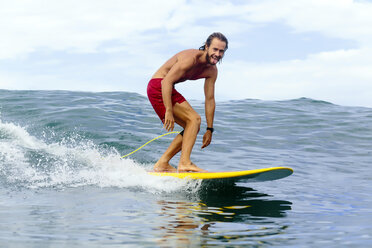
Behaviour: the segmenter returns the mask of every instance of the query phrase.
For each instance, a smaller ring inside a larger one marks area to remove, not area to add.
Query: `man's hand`
[[[165,116],[164,123],[163,127],[169,132],[169,131],[173,131],[174,127],[174,117],[172,111],[166,111]]]
[[[208,130],[207,130],[203,137],[203,144],[201,148],[202,148],[202,149],[206,147],[211,143],[212,137],[212,132]]]

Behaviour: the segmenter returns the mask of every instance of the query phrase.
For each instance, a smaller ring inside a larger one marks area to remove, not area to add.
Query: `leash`
[[[150,143],[164,136],[171,134],[177,134],[175,133],[179,134],[181,132],[175,131],[171,132],[169,132],[161,135],[147,142],[143,145],[135,150],[121,157],[122,158],[124,158],[136,152],[144,147]]]

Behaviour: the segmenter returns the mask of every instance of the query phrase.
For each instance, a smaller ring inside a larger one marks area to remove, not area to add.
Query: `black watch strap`
[[[207,130],[211,131],[212,134],[214,132],[214,128],[208,127],[207,126]]]

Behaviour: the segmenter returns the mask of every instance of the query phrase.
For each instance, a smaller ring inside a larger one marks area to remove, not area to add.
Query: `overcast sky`
[[[122,91],[136,92],[145,95],[147,84],[152,75],[167,59],[180,50],[200,47],[210,33],[217,31],[224,33],[229,40],[229,48],[219,68],[216,90],[217,101],[236,99],[247,99],[280,100],[307,97],[343,105],[372,107],[372,1],[334,0],[216,0],[212,1],[160,0],[155,1],[83,0],[50,0],[8,1],[0,0],[0,89],[35,90]],[[186,82],[176,87],[188,99],[203,99],[203,80]]]

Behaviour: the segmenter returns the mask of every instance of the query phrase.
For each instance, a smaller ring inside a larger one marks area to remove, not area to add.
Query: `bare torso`
[[[186,59],[193,59],[193,66],[189,69],[177,80],[173,83],[178,83],[187,80],[195,80],[203,78],[209,78],[215,73],[217,69],[215,65],[210,65],[202,62],[204,58],[201,56],[205,53],[199,50],[193,49],[189,49],[180,52],[173,56],[160,67],[152,77],[153,78],[164,78],[176,63]]]

